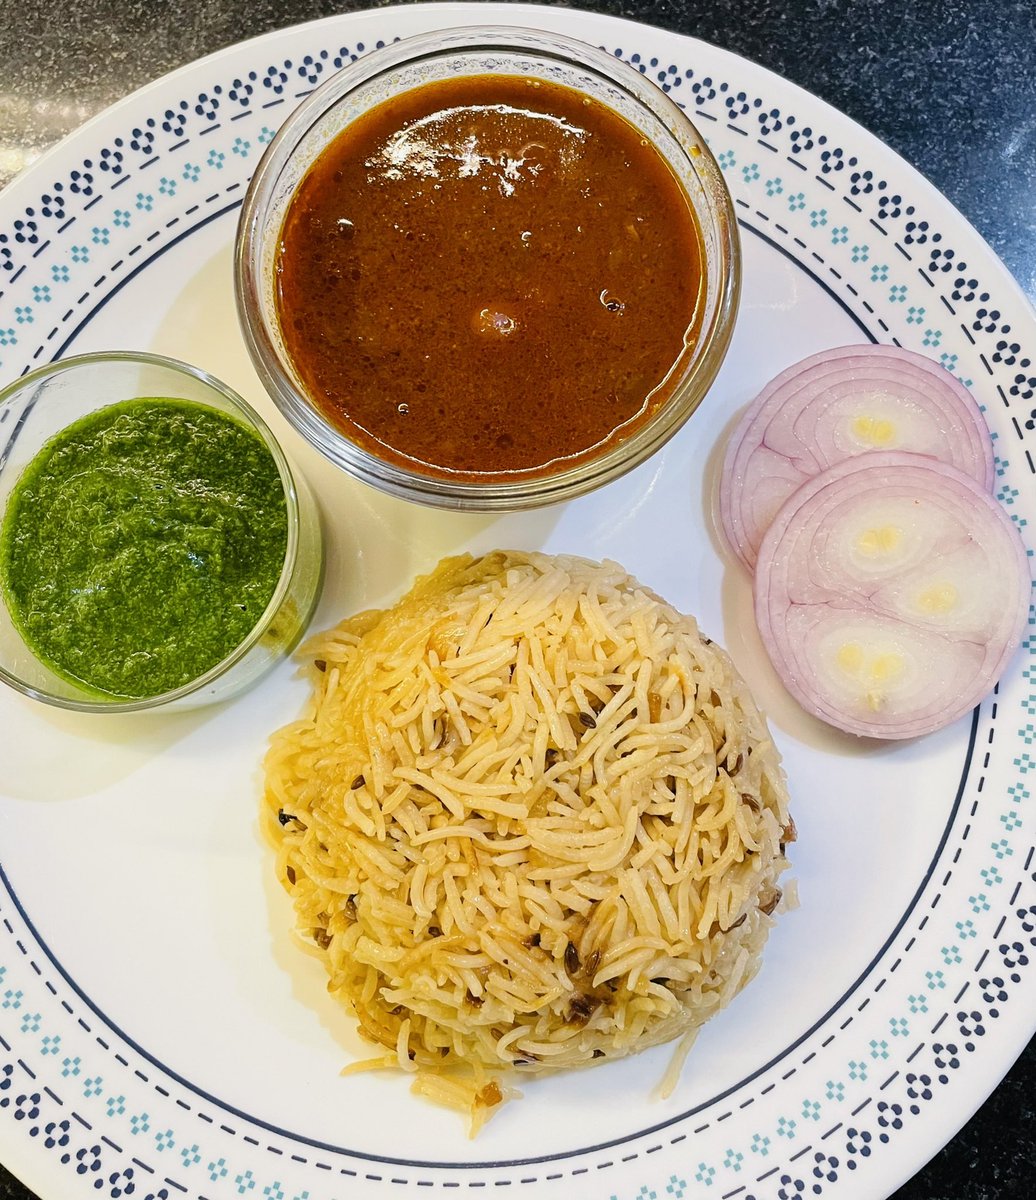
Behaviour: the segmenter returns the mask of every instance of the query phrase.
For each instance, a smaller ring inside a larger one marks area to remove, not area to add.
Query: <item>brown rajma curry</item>
[[[594,456],[636,429],[669,399],[675,367],[693,343],[703,279],[700,232],[683,191],[660,153],[615,111],[565,86],[510,76],[472,76],[427,84],[384,102],[348,126],[319,156],[293,197],[282,228],[276,276],[278,314],[286,349],[311,399],[340,431],[378,456],[430,475],[476,479],[513,474],[544,475]]]

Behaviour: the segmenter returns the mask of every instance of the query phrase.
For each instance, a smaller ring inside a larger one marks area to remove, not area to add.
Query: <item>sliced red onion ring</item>
[[[922,356],[893,346],[860,345],[825,351],[804,360],[772,379],[745,413],[728,444],[720,493],[721,517],[728,543],[749,570],[753,569],[762,537],[781,505],[804,481],[848,457],[866,452],[900,450],[927,455],[956,467],[991,492],[994,478],[992,443],[979,407],[965,387],[942,367]]]
[[[899,452],[878,452],[843,461],[802,485],[780,510],[761,542],[755,577],[755,613],[762,640],[782,681],[803,708],[836,727],[863,736],[900,740],[929,733],[958,719],[990,692],[1020,641],[1027,622],[1031,571],[1020,535],[1004,509],[971,478],[952,467],[923,456]]]

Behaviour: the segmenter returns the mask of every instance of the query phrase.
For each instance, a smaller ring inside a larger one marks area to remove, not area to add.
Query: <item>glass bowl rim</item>
[[[634,469],[661,448],[691,417],[715,380],[731,340],[741,291],[741,255],[736,213],[720,169],[705,140],[683,110],[663,90],[613,54],[569,36],[524,26],[464,25],[419,34],[371,51],[345,66],[309,94],[289,115],[268,145],[250,181],[239,218],[234,257],[235,292],[239,321],[252,362],[279,411],[296,431],[345,473],[396,497],[437,507],[473,511],[515,511],[575,498]],[[521,54],[577,65],[616,86],[666,127],[698,179],[716,232],[718,281],[712,322],[702,330],[691,359],[667,401],[637,430],[601,454],[553,472],[469,480],[426,474],[377,456],[333,426],[294,383],[272,337],[264,297],[262,265],[269,206],[281,178],[307,134],[336,105],[361,86],[394,69],[467,51]]]
[[[247,636],[224,657],[202,674],[173,689],[148,697],[113,697],[108,700],[99,692],[96,698],[59,696],[29,684],[0,665],[0,680],[27,697],[61,709],[83,713],[127,713],[155,709],[177,701],[209,686],[241,661],[269,629],[290,588],[299,552],[299,504],[294,473],[278,441],[265,421],[253,407],[230,386],[201,368],[173,357],[147,352],[119,350],[91,352],[55,360],[19,377],[0,390],[0,410],[25,390],[67,371],[75,371],[82,367],[131,363],[168,370],[191,377],[219,394],[228,401],[235,415],[258,434],[273,457],[284,491],[287,519],[287,539],[284,559],[274,591],[265,609]],[[0,587],[0,601],[8,608],[7,600]],[[205,406],[205,401],[191,400],[186,402]],[[67,422],[53,437],[74,422]],[[89,411],[101,411],[105,404]]]

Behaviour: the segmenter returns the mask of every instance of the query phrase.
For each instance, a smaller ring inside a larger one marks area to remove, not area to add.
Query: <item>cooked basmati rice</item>
[[[294,899],[298,929],[329,970],[329,988],[356,1013],[363,1036],[389,1051],[369,1064],[416,1072],[415,1091],[471,1113],[475,1127],[507,1095],[494,1071],[542,1072],[614,1058],[690,1033],[727,1003],[757,971],[785,867],[784,842],[794,837],[779,757],[762,718],[726,654],[615,564],[537,554],[499,553],[446,560],[389,611],[363,613],[311,641],[304,650],[314,691],[304,718],[276,733],[266,761],[266,825],[277,850],[277,874]]]

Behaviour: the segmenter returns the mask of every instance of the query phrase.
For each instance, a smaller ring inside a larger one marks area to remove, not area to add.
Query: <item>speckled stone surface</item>
[[[1032,300],[1036,300],[1036,4],[1029,0],[635,0],[583,0],[579,7],[640,20],[702,38],[758,62],[815,93],[862,124],[921,170],[960,210],[996,250]],[[367,0],[0,0],[0,186],[51,144],[115,100],[165,72],[246,37],[332,13],[378,6]],[[1036,1043],[1032,1045],[982,1109],[925,1170],[896,1194],[896,1200],[1005,1200],[1036,1195]],[[0,1167],[0,1200],[31,1200],[31,1194]]]

